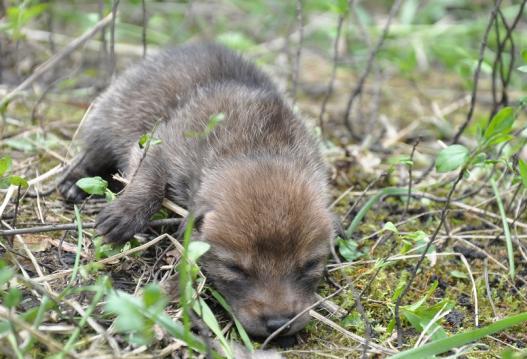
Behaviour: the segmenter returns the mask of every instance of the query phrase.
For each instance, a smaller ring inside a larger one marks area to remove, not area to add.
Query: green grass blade
[[[467,332],[454,335],[450,337],[432,342],[420,347],[401,352],[389,358],[393,359],[416,359],[429,358],[448,351],[452,349],[480,339],[486,336],[509,328],[524,322],[527,322],[527,312],[525,312],[520,314],[503,319],[482,328],[478,328]]]
[[[504,235],[505,235],[509,264],[509,274],[514,281],[515,273],[515,268],[514,255],[512,241],[506,215],[502,201],[495,180],[491,177],[491,184],[495,195],[499,210],[503,225]]]
[[[234,314],[231,308],[222,296],[216,291],[210,288],[210,291],[213,296],[222,306],[230,315],[233,320],[241,339],[246,347],[250,352],[254,352],[254,347],[248,335],[245,330],[241,324],[234,315]]]
[[[395,196],[408,195],[408,189],[406,188],[388,187],[381,190],[371,197],[364,205],[357,214],[347,229],[346,232],[347,237],[350,238],[351,236],[357,228],[364,217],[374,204],[376,204],[383,196],[390,195]]]

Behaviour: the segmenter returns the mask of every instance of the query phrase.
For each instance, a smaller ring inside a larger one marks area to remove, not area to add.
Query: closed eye
[[[248,273],[241,267],[238,265],[234,263],[230,263],[225,266],[230,272],[231,272],[241,277],[248,277]]]
[[[312,259],[305,263],[302,267],[302,272],[307,273],[305,272],[310,272],[316,269],[322,261],[320,258],[314,258],[316,259]]]

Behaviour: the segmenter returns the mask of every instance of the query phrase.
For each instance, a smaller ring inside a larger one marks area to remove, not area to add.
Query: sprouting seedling
[[[145,133],[140,138],[138,143],[141,149],[142,147],[142,149],[146,148],[151,145],[156,145],[162,143],[162,141],[161,140],[157,138],[153,138],[151,134]]]
[[[114,200],[116,196],[108,187],[108,182],[99,176],[94,177],[87,177],[79,179],[75,184],[85,192],[91,195],[104,195],[107,201],[110,202]]]
[[[10,156],[5,156],[0,158],[0,189],[4,189],[10,186],[10,185],[19,187],[23,188],[27,188],[29,185],[27,181],[22,177],[14,175],[8,175],[12,168],[12,160]]]
[[[511,140],[515,137],[511,135],[514,122],[524,105],[522,102],[518,109],[515,110],[511,107],[505,107],[496,113],[485,130],[482,134],[477,147],[471,151],[465,146],[460,144],[454,144],[447,147],[440,151],[436,159],[435,167],[438,172],[449,172],[460,168],[467,170],[474,165],[493,163],[495,161],[487,160],[486,152],[490,150],[497,145]]]
[[[202,138],[207,137],[219,124],[219,123],[223,121],[225,117],[225,113],[217,113],[219,114],[212,115],[203,131],[199,132],[200,131],[187,131],[184,133],[185,137],[190,138],[197,138],[195,137]]]
[[[504,107],[493,116],[486,129],[481,134],[475,149],[471,151],[465,146],[458,144],[451,145],[443,149],[438,155],[436,159],[436,170],[439,172],[448,172],[461,168],[460,174],[466,174],[474,166],[483,166],[497,163],[497,160],[487,159],[487,153],[498,145],[511,141],[515,138],[512,134],[513,125],[520,112],[525,106],[525,102],[523,99],[517,109],[510,107]],[[505,215],[505,214],[494,177],[490,179],[503,222],[503,228],[506,239],[507,248],[509,263],[509,272],[512,279],[515,277],[515,268],[513,248]],[[520,177],[525,186],[527,183],[527,169],[524,163],[520,161],[519,166]],[[510,167],[509,163],[505,164]]]

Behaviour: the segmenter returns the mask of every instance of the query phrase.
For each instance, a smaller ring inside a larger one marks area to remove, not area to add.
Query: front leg
[[[167,178],[161,157],[161,151],[155,150],[151,148],[135,169],[133,165],[129,170],[130,182],[125,188],[123,193],[115,200],[104,208],[99,214],[96,220],[96,229],[99,234],[105,237],[105,242],[112,243],[122,243],[132,238],[134,234],[138,233],[144,230],[149,222],[150,218],[160,209],[164,197]]]

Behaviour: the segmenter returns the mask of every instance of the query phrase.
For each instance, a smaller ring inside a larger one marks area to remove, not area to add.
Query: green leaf
[[[0,189],[5,189],[9,187],[10,185],[10,178],[8,177],[0,177]]]
[[[447,147],[440,151],[436,159],[436,171],[441,173],[455,170],[460,167],[463,166],[469,157],[469,151],[464,145],[455,144]]]
[[[220,293],[212,289],[210,289],[213,296],[222,306],[230,315],[233,319],[236,327],[241,339],[246,347],[250,352],[254,352],[254,347],[247,333],[241,324],[234,315],[233,311],[226,301],[221,295]]]
[[[527,164],[521,159],[519,159],[519,163],[518,161],[520,175],[522,182],[523,185],[526,189],[527,187]]]
[[[144,288],[143,295],[143,302],[146,308],[153,308],[157,311],[162,311],[165,307],[168,302],[166,297],[157,283],[151,283]]]
[[[27,181],[23,178],[19,176],[10,176],[9,179],[10,184],[14,186],[19,186],[23,188],[27,188],[29,185]]]
[[[222,345],[222,347],[226,354],[227,358],[233,358],[233,352],[231,347],[229,343],[226,339],[216,318],[210,308],[202,298],[198,298],[193,304],[193,308],[196,313],[202,318],[205,323],[209,328],[216,336]]]
[[[216,40],[222,44],[226,46],[235,50],[241,51],[245,51],[249,49],[255,45],[254,41],[244,34],[245,33],[232,31],[230,32],[224,32],[217,36]]]
[[[202,241],[197,241],[197,240],[189,243],[188,252],[187,254],[189,259],[195,262],[204,254],[210,249],[210,244],[207,243]]]
[[[511,107],[503,107],[499,112],[495,114],[486,130],[484,134],[484,139],[488,140],[493,136],[498,135],[496,134],[504,135],[509,133],[511,129],[515,119],[514,112]]]
[[[94,177],[86,177],[81,179],[76,182],[76,185],[80,188],[85,192],[92,195],[104,195],[108,185],[107,181],[98,176]]]
[[[384,223],[383,230],[388,231],[390,231],[394,233],[398,234],[399,232],[396,226],[391,222]]]
[[[463,279],[468,279],[468,275],[465,273],[460,271],[454,270],[449,273],[453,276],[453,277]]]
[[[142,330],[146,324],[144,319],[139,309],[141,306],[140,300],[129,294],[120,291],[118,292],[114,292],[109,295],[107,299],[106,308],[105,306],[106,311],[117,315],[115,323],[117,330],[125,332],[138,331]]]
[[[139,142],[139,144],[140,148],[144,148],[150,145],[156,145],[162,143],[162,142],[160,139],[156,138],[152,138],[150,134],[144,134],[140,137]]]
[[[8,291],[4,293],[3,298],[4,305],[9,308],[13,308],[15,307],[20,303],[22,296],[21,290],[15,287],[11,287]]]
[[[431,358],[438,354],[444,353],[450,350],[480,339],[484,337],[520,324],[527,322],[527,311],[518,315],[508,317],[482,328],[479,328],[434,341],[417,348],[398,353],[390,358],[393,359],[412,359]]]
[[[108,189],[106,189],[104,193],[105,194],[105,198],[107,202],[111,202],[116,199],[116,197],[115,193]]]
[[[339,251],[339,252],[346,261],[352,261],[359,258],[365,254],[359,250],[357,242],[352,240],[348,240],[338,239],[337,243]]]
[[[28,140],[29,139],[21,138],[10,138],[8,139],[3,141],[3,145],[4,144],[14,149],[25,152],[33,152],[35,149],[35,145]]]
[[[14,275],[15,274],[14,270],[3,261],[0,261],[0,287],[10,280]]]
[[[524,65],[517,68],[517,70],[519,70],[521,72],[527,73],[527,65]]]
[[[2,176],[6,173],[11,169],[12,163],[11,157],[7,156],[5,156],[0,158],[0,176]]]
[[[512,140],[513,138],[514,140],[514,136],[508,134],[500,133],[502,134],[499,133],[492,136],[491,137],[488,141],[488,145],[495,145]]]

